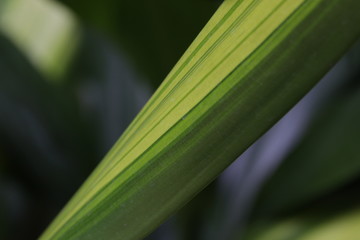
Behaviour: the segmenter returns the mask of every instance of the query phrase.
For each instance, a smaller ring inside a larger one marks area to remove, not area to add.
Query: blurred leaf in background
[[[221,0],[158,0],[152,1],[142,0],[138,1],[126,0],[113,0],[97,1],[75,0],[60,0],[72,8],[85,23],[97,29],[117,43],[117,46],[127,54],[140,72],[145,75],[153,87],[157,87],[175,64],[205,24],[210,18],[220,4]]]
[[[1,159],[0,191],[1,201],[0,220],[6,222],[0,225],[1,239],[33,239],[38,236],[112,145],[150,95],[150,91],[146,85],[137,80],[138,76],[127,63],[126,59],[120,54],[105,40],[97,34],[80,27],[71,13],[56,2],[39,0],[28,1],[16,0],[0,3],[0,53],[0,137]]]
[[[338,97],[329,102],[321,117],[315,122],[303,140],[267,182],[260,197],[261,201],[256,209],[259,213],[268,215],[273,212],[282,212],[297,206],[302,203],[322,195],[345,184],[359,176],[360,172],[360,155],[359,151],[360,133],[360,88],[353,87],[346,92],[341,92]]]
[[[61,5],[53,1],[39,0],[14,0],[10,1],[3,1],[0,7],[0,30],[19,47],[23,54],[25,54],[38,70],[42,72],[48,79],[57,80],[62,77],[71,61],[72,56],[76,47],[79,42],[79,27],[74,16]]]

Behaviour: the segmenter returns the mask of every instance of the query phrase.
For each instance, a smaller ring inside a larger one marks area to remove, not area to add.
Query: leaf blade
[[[200,190],[276,121],[313,86],[359,35],[359,29],[351,25],[359,18],[349,13],[359,4],[354,1],[348,0],[344,3],[337,0],[330,1],[275,1],[268,5],[270,1],[260,1],[257,14],[253,14],[253,20],[269,22],[261,14],[269,10],[276,13],[274,21],[279,20],[257,48],[251,50],[248,58],[238,59],[239,55],[230,61],[236,61],[235,68],[224,68],[224,73],[213,76],[216,80],[202,99],[186,96],[186,93],[177,93],[185,96],[186,105],[176,105],[176,97],[172,106],[181,106],[171,116],[167,115],[165,110],[157,114],[161,122],[158,132],[151,130],[152,137],[146,137],[146,132],[136,138],[141,143],[139,149],[133,142],[133,149],[127,145],[128,151],[133,151],[128,160],[120,158],[128,153],[117,154],[117,149],[127,134],[131,134],[131,126],[115,147],[60,216],[44,235],[42,239],[57,238],[82,238],[87,239],[114,236],[130,239],[142,238],[166,217]],[[346,30],[340,40],[329,28],[340,29],[345,22],[351,30]],[[226,1],[220,11],[231,4],[250,4],[254,1]],[[145,111],[149,111],[149,117],[155,109],[151,109],[152,99],[143,112],[145,124],[148,118]],[[184,92],[193,90],[190,80],[184,88]],[[321,68],[313,69],[311,65],[323,61]],[[337,47],[329,54],[326,50],[335,43]],[[144,129],[155,127],[154,123],[150,121]],[[229,41],[230,46],[234,47],[238,43]],[[134,135],[138,128],[135,119]],[[321,38],[317,38],[317,32],[322,32]],[[173,96],[170,87],[166,90]],[[341,24],[335,18],[342,19]],[[163,109],[172,109],[169,105]],[[142,222],[141,229],[137,224]],[[193,81],[201,81],[194,77]],[[303,73],[307,76],[305,82]],[[299,8],[294,7],[297,2]],[[307,47],[304,52],[303,45]],[[164,86],[170,82],[165,81]],[[236,31],[241,31],[239,26]],[[226,44],[221,46],[226,49]],[[287,51],[284,55],[283,48]],[[297,59],[291,58],[298,55]],[[284,69],[286,63],[288,68]]]

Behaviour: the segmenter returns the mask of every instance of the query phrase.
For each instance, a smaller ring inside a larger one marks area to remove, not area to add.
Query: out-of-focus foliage
[[[35,6],[29,5],[27,1],[7,1],[13,4],[12,11],[0,17],[0,90],[0,223],[0,239],[33,239],[38,236],[49,222],[66,202],[122,132],[148,97],[149,91],[144,84],[136,82],[137,75],[116,50],[101,37],[84,29],[76,33],[77,50],[67,58],[57,54],[60,46],[65,47],[65,51],[73,51],[73,38],[54,39],[45,37],[55,31],[68,36],[68,32],[51,21],[58,11],[64,11],[64,7],[49,1],[35,1]],[[67,65],[62,74],[45,62],[50,59],[59,63],[55,68]],[[65,17],[64,24],[72,25],[73,17],[67,12],[59,17]],[[0,12],[7,9],[5,2],[1,2]],[[27,15],[24,19],[20,17],[23,10]],[[46,21],[50,14],[50,21]],[[50,11],[44,14],[43,10]],[[19,27],[19,22],[24,25]]]
[[[127,0],[111,0],[97,1],[75,0],[60,0],[72,8],[81,18],[87,24],[96,28],[109,37],[130,57],[132,61],[142,73],[146,75],[154,87],[158,86],[202,28],[215,11],[221,2],[220,0],[156,0],[152,1],[144,0],[137,1]]]
[[[285,240],[289,239],[296,240],[331,240],[352,239],[356,239],[359,237],[360,233],[358,226],[360,219],[359,209],[355,209],[344,213],[340,213],[332,215],[328,215],[319,219],[319,215],[309,215],[293,217],[280,222],[263,231],[257,236],[249,237],[249,239],[260,240]]]
[[[75,162],[70,161],[88,153],[80,149],[88,148],[89,141],[81,142],[88,134],[78,115],[77,107],[71,100],[75,97],[69,92],[55,88],[46,81],[42,77],[13,45],[6,38],[1,37],[0,44],[1,52],[0,69],[1,77],[0,86],[1,141],[5,153],[4,162],[4,179],[8,174],[17,176],[14,183],[9,183],[14,187],[18,188],[18,181],[23,182],[25,189],[43,189],[49,192],[48,198],[62,198],[71,193],[67,188],[73,189],[72,182],[78,182],[84,177],[84,173],[76,172]],[[39,195],[33,192],[34,197],[40,206],[43,201]],[[9,189],[9,191],[20,191],[20,189]],[[82,167],[77,169],[83,171]],[[72,181],[74,177],[77,181]],[[13,200],[8,202],[12,204]]]
[[[14,0],[10,1],[2,1],[0,8],[0,28],[11,40],[15,42],[25,55],[31,60],[33,64],[51,80],[57,80],[61,78],[69,64],[79,39],[79,28],[76,23],[74,16],[61,5],[53,1],[39,0]]]
[[[256,210],[258,214],[269,215],[272,213],[283,212],[309,201],[343,185],[359,176],[360,172],[360,154],[359,150],[360,136],[360,88],[357,86],[358,78],[353,81],[351,88],[341,91],[330,100],[319,118],[315,121],[302,141],[266,183],[260,197],[261,201],[257,206]]]
[[[333,189],[331,193],[325,194],[308,203],[289,212],[285,213],[265,219],[264,214],[260,221],[254,222],[248,226],[247,234],[243,239],[253,239],[257,240],[266,239],[312,239],[316,240],[329,239],[333,240],[350,239],[357,239],[359,235],[359,228],[357,227],[359,223],[359,203],[360,199],[359,188],[359,178],[356,180],[350,181],[341,187]]]

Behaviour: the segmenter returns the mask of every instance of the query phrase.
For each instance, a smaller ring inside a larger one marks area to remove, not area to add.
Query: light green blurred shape
[[[13,41],[17,46],[28,58],[38,70],[50,79],[54,80],[59,79],[63,76],[74,53],[77,45],[79,41],[80,33],[75,17],[64,7],[56,2],[48,0],[15,0],[7,1],[1,0],[0,9],[0,31]]]
[[[298,238],[294,238],[297,236],[306,229],[306,221],[303,220],[305,219],[299,218],[292,218],[279,222],[281,223],[277,223],[269,228],[265,227],[265,231],[263,231],[264,227],[261,227],[259,230],[260,234],[258,233],[253,234],[251,237],[246,238],[246,240],[285,240],[296,239]]]
[[[267,227],[265,231],[260,228],[258,233],[246,238],[246,240],[355,240],[360,239],[360,208],[345,212],[321,220],[313,216],[300,216],[287,219],[274,224],[274,225]]]
[[[353,240],[360,239],[360,209],[355,210],[339,216],[338,217],[324,222],[317,227],[306,233],[301,237],[298,239],[300,240]]]

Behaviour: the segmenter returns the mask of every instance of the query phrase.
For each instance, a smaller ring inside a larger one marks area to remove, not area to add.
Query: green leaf
[[[138,239],[145,236],[210,182],[225,168],[294,105],[326,72],[341,56],[359,36],[360,28],[356,23],[360,21],[358,12],[360,2],[353,0],[276,0],[272,1],[250,0],[229,0],[224,2],[148,103],[86,182],[41,237],[41,239]]]

